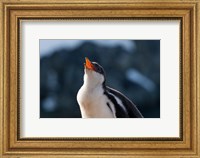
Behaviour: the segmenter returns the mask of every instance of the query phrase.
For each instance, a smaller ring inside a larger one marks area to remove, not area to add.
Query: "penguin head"
[[[90,83],[92,84],[92,83],[96,85],[105,83],[105,73],[103,67],[96,62],[92,62],[87,58],[85,58],[85,64],[84,62],[85,71],[84,80],[87,80],[85,79],[89,80]]]

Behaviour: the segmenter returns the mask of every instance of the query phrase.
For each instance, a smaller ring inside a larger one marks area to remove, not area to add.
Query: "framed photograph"
[[[99,1],[95,0],[79,1],[46,1],[34,2],[30,0],[20,1],[5,1],[1,3],[1,23],[0,27],[2,32],[0,41],[1,53],[0,59],[1,63],[0,72],[0,122],[1,144],[0,157],[7,157],[148,157],[199,157],[199,126],[199,66],[199,28],[199,1],[135,1],[131,0],[125,1]]]

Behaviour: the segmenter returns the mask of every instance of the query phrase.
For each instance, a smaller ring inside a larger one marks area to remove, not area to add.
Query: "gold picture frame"
[[[14,0],[4,0],[0,2],[1,9],[0,24],[1,35],[0,46],[0,110],[0,136],[1,140],[0,157],[92,157],[200,157],[200,141],[199,136],[200,128],[199,109],[200,99],[199,94],[200,55],[200,24],[198,19],[200,18],[200,4],[198,0],[185,1],[179,0],[166,1],[164,0],[147,0],[128,0],[124,1],[120,0],[109,0],[105,1],[91,0],[80,1],[76,0],[65,0],[61,1],[51,0],[43,1],[45,0],[38,1],[26,0],[22,1]],[[19,137],[20,109],[19,105],[20,103],[19,85],[20,81],[19,69],[20,61],[19,53],[20,49],[20,21],[26,19],[31,19],[35,20],[46,19],[54,20],[69,19],[73,19],[77,20],[84,19],[113,19],[117,20],[124,19],[163,20],[178,19],[181,24],[181,37],[180,42],[181,48],[180,52],[181,56],[180,68],[181,72],[180,79],[180,87],[181,101],[180,138],[140,138],[136,139],[116,138],[100,138],[96,139],[84,138],[43,138],[23,139]]]

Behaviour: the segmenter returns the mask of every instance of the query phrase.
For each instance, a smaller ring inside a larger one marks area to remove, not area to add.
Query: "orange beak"
[[[86,61],[85,66],[86,68],[91,70],[95,70],[95,68],[91,61],[86,57],[85,60]]]

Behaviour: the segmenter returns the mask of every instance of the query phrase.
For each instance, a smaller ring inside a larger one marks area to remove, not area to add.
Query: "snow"
[[[145,76],[135,69],[132,68],[128,70],[127,69],[126,76],[128,80],[137,84],[144,88],[146,90],[150,92],[154,91],[156,87],[155,83],[151,80]]]
[[[43,104],[42,104],[45,111],[50,112],[54,111],[56,107],[56,101],[53,97],[50,97],[46,98],[43,102]]]

